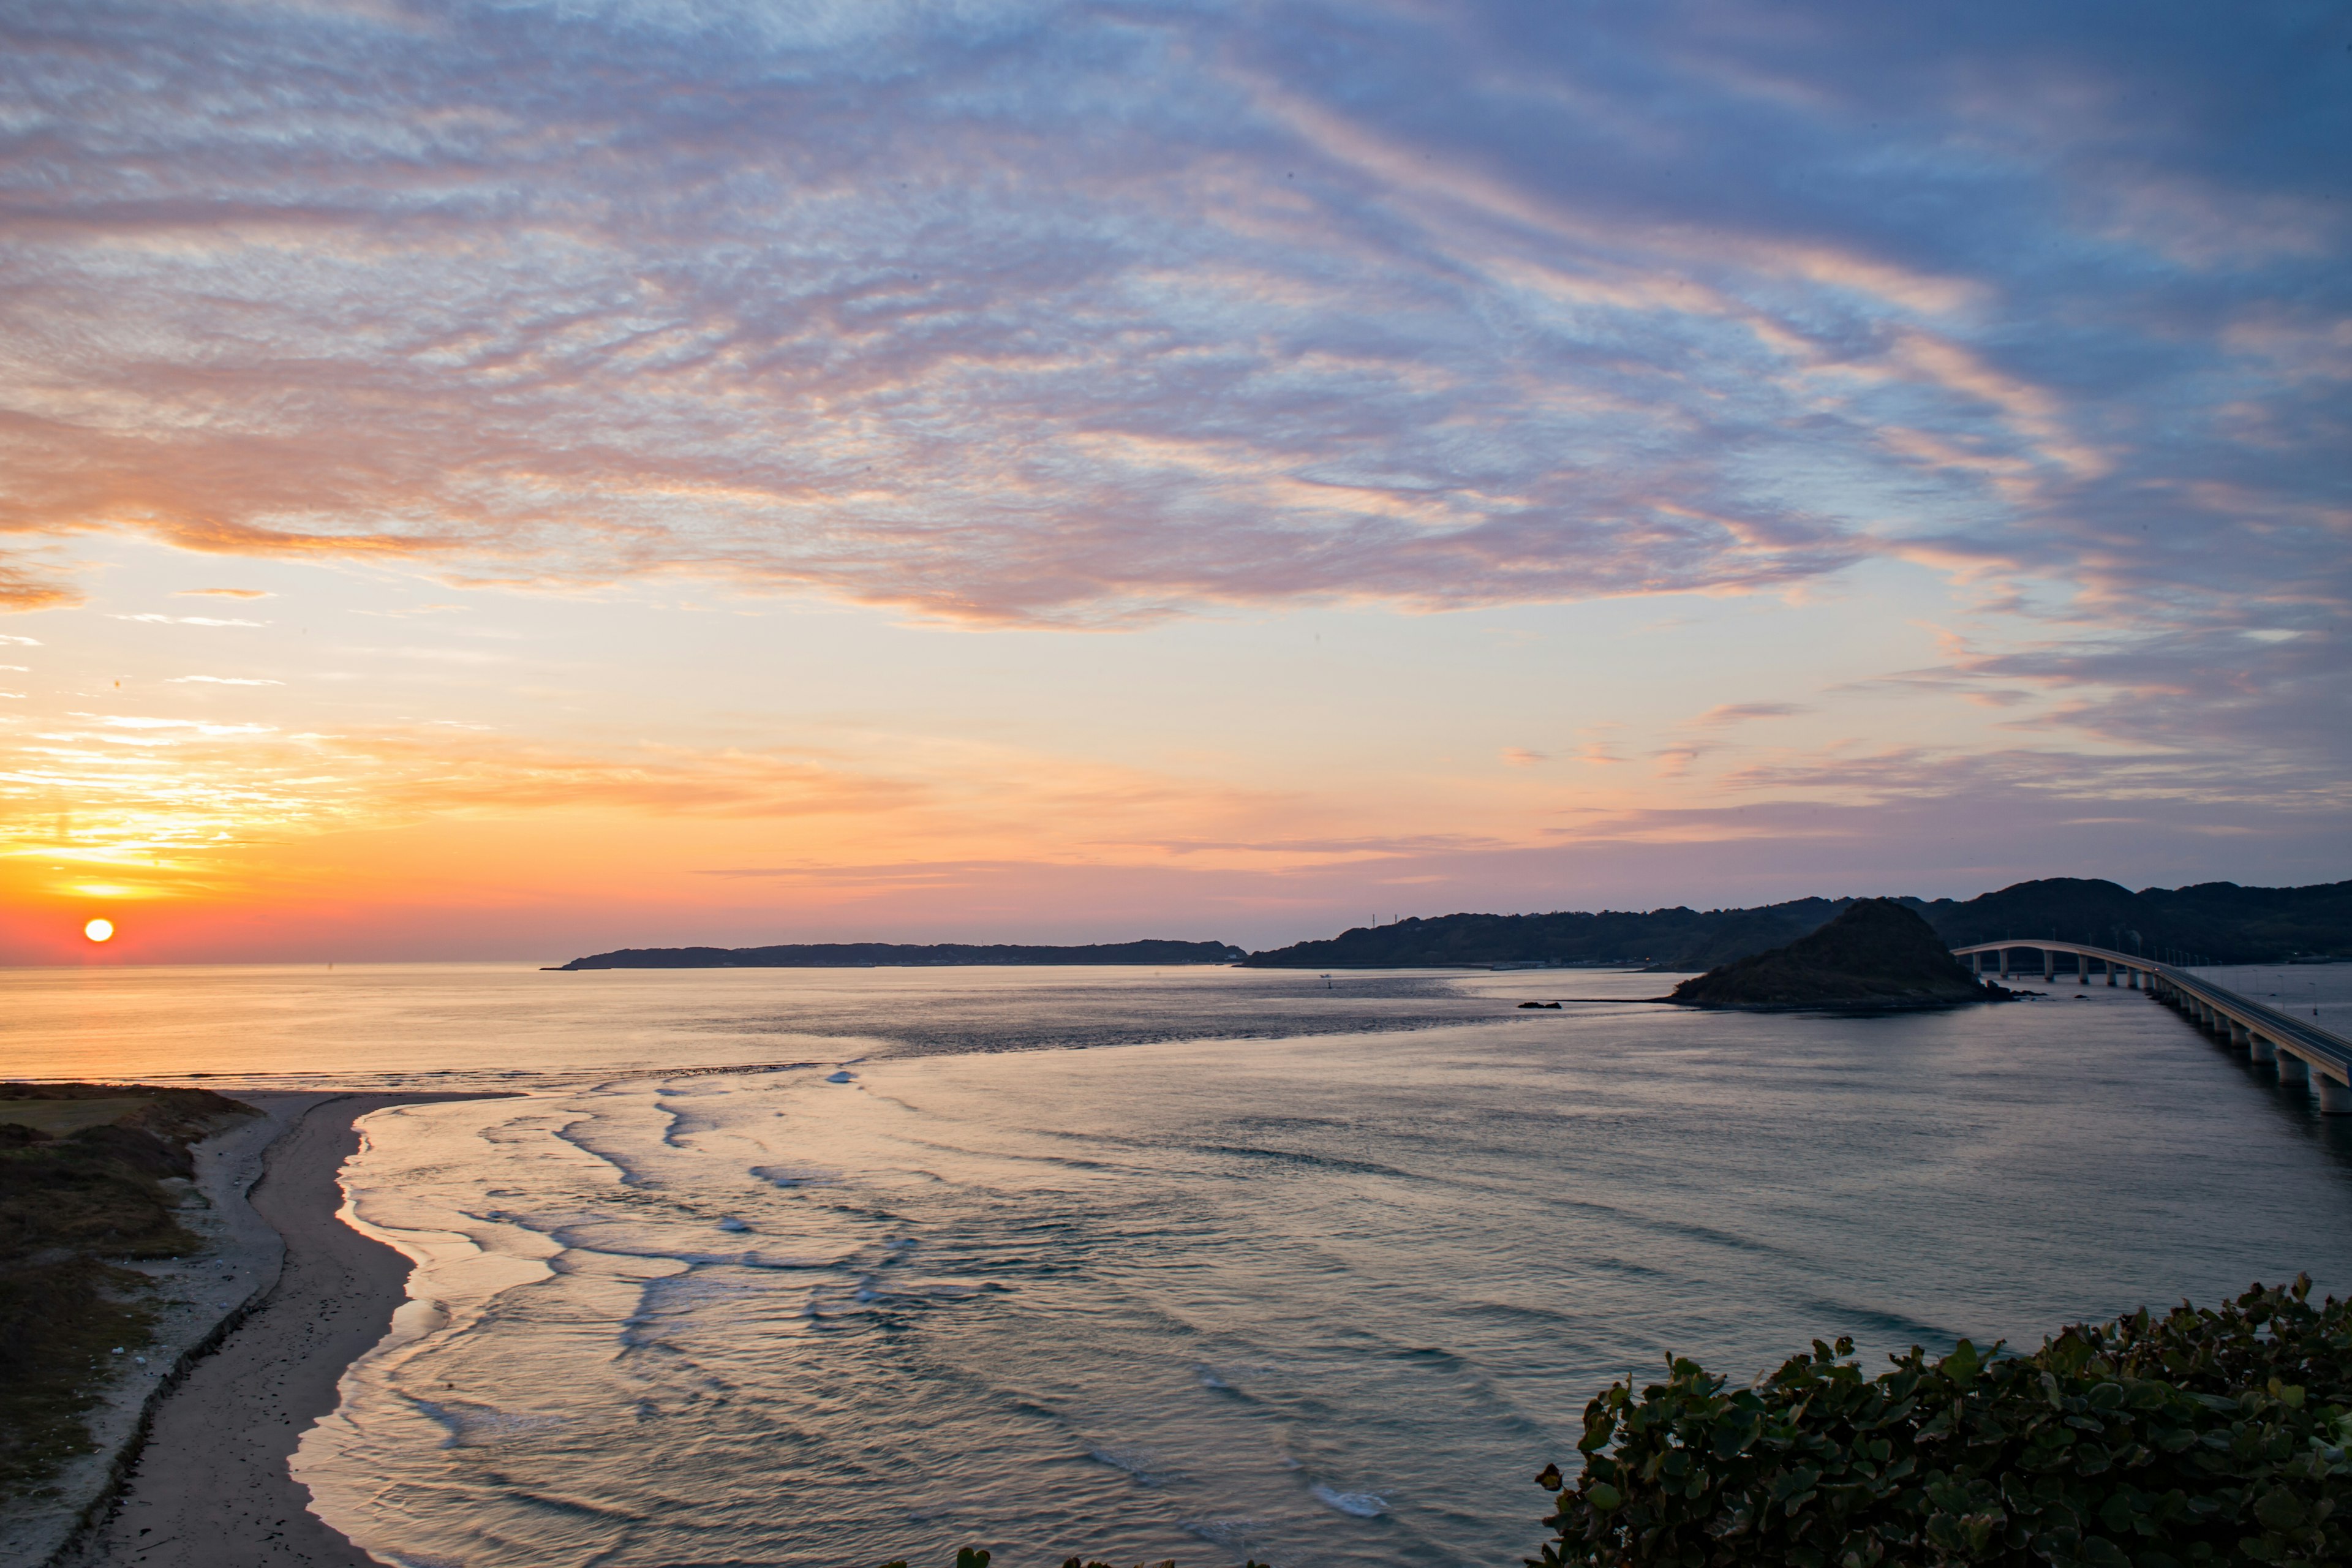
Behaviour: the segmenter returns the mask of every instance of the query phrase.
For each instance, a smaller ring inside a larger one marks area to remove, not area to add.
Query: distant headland
[[[631,969],[859,967],[961,965],[1166,965],[1234,963],[1248,956],[1244,950],[1223,942],[1141,939],[1119,943],[1066,946],[1015,945],[852,943],[789,944],[734,949],[703,947],[627,949],[583,957],[551,968],[562,971]]]

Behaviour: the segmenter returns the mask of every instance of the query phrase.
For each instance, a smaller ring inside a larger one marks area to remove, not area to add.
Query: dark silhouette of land
[[[1075,946],[856,943],[627,949],[573,959],[562,970],[986,965],[1220,964],[1319,970],[1482,966],[1498,964],[1620,965],[1685,973],[1709,969],[1805,937],[1863,900],[1811,898],[1750,909],[1450,915],[1349,930],[1339,936],[1250,954],[1225,942],[1155,940]],[[2227,882],[2136,892],[2104,879],[2047,879],[2022,883],[1967,900],[1893,899],[1923,918],[1948,948],[2007,938],[2053,937],[2180,963],[2272,963],[2300,955],[2352,955],[2352,881],[2289,889],[2248,888]]]
[[[1823,927],[1790,943],[1724,964],[1676,986],[1666,1000],[1688,1005],[1766,1010],[1827,1008],[1884,1010],[1937,1007],[2011,998],[2014,994],[1975,978],[1926,920],[1895,900],[1879,899],[1853,902]]]
[[[707,947],[627,949],[580,958],[556,967],[565,971],[616,969],[772,968],[963,965],[1166,965],[1233,963],[1245,957],[1244,950],[1223,942],[1143,940],[1119,943],[1069,946],[856,943],[792,944],[735,949]]]
[[[2053,937],[2158,957],[2226,963],[2281,962],[2300,954],[2352,955],[2352,881],[2291,889],[2248,888],[2227,882],[2134,892],[2108,880],[2051,878],[2021,883],[1968,900],[1897,899],[1922,917],[1948,947],[2007,938]],[[1645,966],[1667,972],[1703,970],[1800,939],[1859,900],[1812,898],[1757,908],[1512,915],[1465,913],[1350,930],[1340,936],[1252,954],[1244,962],[1251,966],[1328,970],[1530,963]]]

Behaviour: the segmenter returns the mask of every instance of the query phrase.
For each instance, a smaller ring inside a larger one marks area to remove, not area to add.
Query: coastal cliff
[[[1895,900],[1875,899],[1855,902],[1822,928],[1790,943],[1725,964],[1676,986],[1667,1000],[1693,1006],[1761,1009],[1831,1007],[1873,1009],[1932,1007],[2008,999],[2013,993],[1979,980],[1954,957],[1927,921]]]

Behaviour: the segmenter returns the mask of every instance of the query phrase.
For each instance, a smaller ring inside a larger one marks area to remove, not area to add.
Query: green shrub
[[[148,1278],[116,1265],[122,1259],[166,1258],[196,1250],[199,1241],[178,1223],[178,1195],[162,1184],[194,1170],[189,1145],[231,1118],[255,1112],[209,1091],[129,1085],[0,1083],[0,1507],[44,1493],[62,1462],[92,1447],[85,1417],[125,1369],[113,1349],[146,1345],[155,1313]],[[112,1121],[58,1134],[33,1124],[59,1105],[96,1100]]]
[[[1537,1480],[1558,1494],[1552,1540],[1528,1568],[1872,1568],[1878,1563],[2142,1568],[2352,1563],[2352,1303],[2309,1304],[2307,1277],[2287,1289],[2256,1288],[2218,1310],[2189,1308],[2066,1329],[2030,1356],[2006,1356],[1966,1342],[1934,1361],[1916,1347],[1874,1379],[1853,1365],[1851,1340],[1822,1343],[1737,1393],[1692,1361],[1671,1359],[1666,1380],[1634,1393],[1630,1380],[1612,1386],[1586,1407],[1582,1473],[1570,1484],[1551,1466]]]

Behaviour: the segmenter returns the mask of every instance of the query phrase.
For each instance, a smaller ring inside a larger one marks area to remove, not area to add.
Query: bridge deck
[[[2352,1042],[2324,1028],[2312,1021],[2301,1019],[2202,978],[2168,966],[2157,971],[2167,982],[2223,1013],[2237,1016],[2242,1022],[2278,1046],[2291,1047],[2316,1066],[2323,1061],[2352,1078]]]
[[[2113,971],[2136,970],[2164,986],[2198,1000],[2278,1047],[2289,1051],[2340,1082],[2352,1083],[2352,1040],[2184,970],[2137,955],[2056,939],[2016,938],[1952,949],[1957,957],[2012,949],[2071,952],[2084,960],[2099,959]]]

